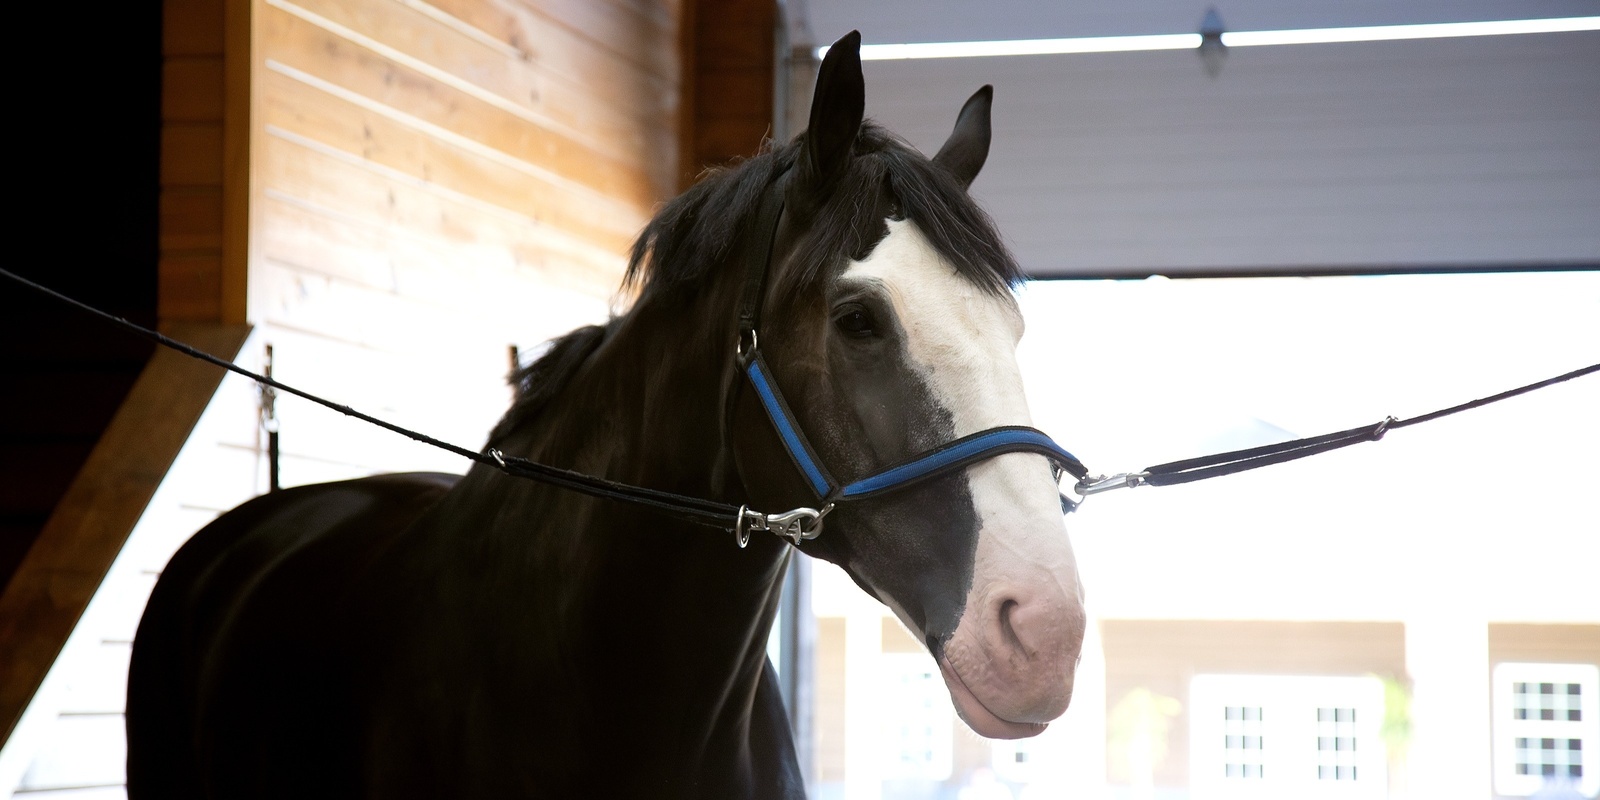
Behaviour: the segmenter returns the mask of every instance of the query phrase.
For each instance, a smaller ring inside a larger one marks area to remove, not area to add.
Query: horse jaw
[[[1058,491],[1044,457],[1013,452],[971,466],[967,474],[979,525],[971,586],[956,630],[935,654],[958,714],[975,732],[990,738],[1020,738],[1036,735],[1067,709],[1085,625],[1081,585],[1061,514]],[[907,340],[907,351],[926,377],[938,403],[952,414],[957,437],[999,425],[1027,425],[1030,421],[1014,349],[1023,329],[1020,313],[1011,298],[986,292],[955,272],[910,221],[888,220],[889,232],[865,260],[852,264],[846,276],[880,280],[886,286]],[[910,623],[896,603],[884,598],[901,619]]]

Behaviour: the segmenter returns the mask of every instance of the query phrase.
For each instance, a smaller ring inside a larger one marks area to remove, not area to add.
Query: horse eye
[[[871,335],[874,331],[872,319],[864,310],[856,309],[847,312],[838,317],[835,322],[836,326],[845,334],[855,337],[863,337]]]

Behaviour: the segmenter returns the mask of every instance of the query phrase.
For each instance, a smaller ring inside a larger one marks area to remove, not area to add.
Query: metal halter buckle
[[[1392,416],[1386,416],[1385,419],[1378,423],[1369,435],[1371,440],[1376,441],[1381,440],[1392,424],[1400,421]]]
[[[797,547],[801,541],[815,539],[820,535],[824,519],[834,506],[830,503],[820,510],[803,507],[775,514],[766,514],[741,506],[738,513],[738,521],[734,530],[735,540],[740,548],[747,547],[751,531],[770,532],[788,540]]]
[[[736,341],[735,351],[737,360],[741,365],[745,364],[759,346],[759,340],[757,332],[752,329],[741,331]]]
[[[1143,484],[1150,475],[1146,471],[1137,473],[1121,473],[1109,476],[1103,475],[1085,478],[1077,482],[1073,489],[1080,495],[1085,498],[1091,495],[1116,489],[1127,488],[1133,488]]]

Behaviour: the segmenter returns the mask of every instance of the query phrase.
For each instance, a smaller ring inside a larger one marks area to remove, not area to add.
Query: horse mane
[[[511,406],[489,435],[488,446],[498,446],[516,429],[538,416],[555,396],[559,394],[605,339],[613,320],[605,326],[593,325],[580,327],[551,342],[549,348],[537,360],[512,372],[508,379],[514,390],[514,398]]]
[[[807,286],[841,254],[860,259],[870,252],[885,232],[881,220],[862,214],[862,199],[885,189],[898,201],[899,216],[915,223],[936,250],[972,282],[998,294],[1021,282],[1022,272],[1003,242],[991,218],[971,198],[956,178],[889,131],[868,120],[861,125],[848,168],[819,206],[795,257],[802,273],[784,282],[792,288]],[[711,170],[701,181],[664,207],[645,228],[634,244],[623,286],[639,289],[641,298],[677,288],[697,286],[743,239],[770,184],[796,164],[805,145],[805,133],[783,146],[768,145],[760,154],[730,167]]]

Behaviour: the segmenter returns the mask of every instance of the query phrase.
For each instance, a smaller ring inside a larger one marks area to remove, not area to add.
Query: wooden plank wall
[[[624,252],[657,203],[674,194],[677,72],[674,54],[676,3],[627,0],[521,2],[266,0],[258,4],[260,122],[256,177],[258,260],[252,269],[252,317],[301,330],[319,327],[298,316],[294,296],[305,282],[334,282],[374,306],[396,309],[419,305],[468,327],[483,308],[485,283],[528,297],[551,285],[606,299],[618,284]],[[348,340],[381,341],[389,332],[374,318],[319,332]]]
[[[777,14],[777,4],[768,0],[695,0],[685,6],[683,30],[683,69],[690,79],[685,81],[683,105],[688,112],[680,118],[681,186],[691,185],[704,168],[755,154],[772,131]]]
[[[274,345],[276,375],[468,446],[476,446],[504,408],[508,344],[528,352],[555,335],[604,317],[616,294],[629,245],[657,206],[677,192],[678,0],[254,0],[256,54],[249,318],[263,327],[263,344]],[[285,485],[405,468],[463,469],[459,461],[293,401],[281,404]]]
[[[772,115],[774,3],[725,0],[361,0],[255,0],[256,71],[249,315],[274,346],[279,377],[324,389],[359,408],[385,408],[456,441],[478,441],[506,401],[500,382],[508,343],[527,351],[547,338],[601,317],[615,298],[626,250],[652,213],[705,165],[748,155],[759,149]],[[291,402],[283,405],[286,484],[403,466],[459,469],[459,464]]]

